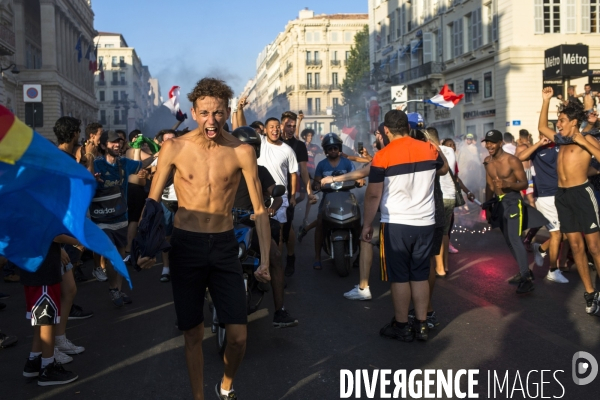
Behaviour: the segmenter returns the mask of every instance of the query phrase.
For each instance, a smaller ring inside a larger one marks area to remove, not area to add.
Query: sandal
[[[318,270],[322,270],[322,267],[321,262],[314,262],[313,265],[313,269]]]

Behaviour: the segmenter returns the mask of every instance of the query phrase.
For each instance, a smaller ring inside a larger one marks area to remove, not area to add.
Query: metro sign
[[[588,45],[560,45],[545,51],[544,66],[545,64],[544,78],[569,77],[575,77],[584,76],[588,74],[589,50]]]

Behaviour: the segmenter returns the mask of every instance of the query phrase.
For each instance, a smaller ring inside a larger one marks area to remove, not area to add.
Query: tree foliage
[[[349,105],[350,110],[350,115],[354,115],[358,111],[364,108],[364,101],[363,96],[368,87],[370,70],[369,37],[368,25],[365,25],[363,29],[356,34],[354,40],[354,44],[351,48],[349,57],[347,61],[345,78],[341,86],[344,102],[344,104]]]

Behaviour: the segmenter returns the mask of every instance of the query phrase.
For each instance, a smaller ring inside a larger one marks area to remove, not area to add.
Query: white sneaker
[[[85,351],[85,348],[81,346],[77,346],[73,344],[70,340],[65,338],[64,341],[60,341],[56,340],[55,345],[55,349],[56,349],[66,354],[79,354]]]
[[[60,351],[58,347],[55,347],[54,354],[55,361],[61,364],[67,364],[73,361],[73,358],[66,354]]]
[[[356,285],[353,289],[345,293],[344,292],[344,297],[351,300],[370,300],[372,297],[369,286],[364,289],[359,289],[359,285]]]
[[[533,246],[533,249],[534,259],[537,266],[543,266],[544,260],[546,253],[540,253],[539,249],[540,251],[541,244],[537,243],[533,243],[532,248]]]
[[[454,254],[458,253],[459,251],[451,244],[449,244],[449,248],[448,249],[449,253]]]
[[[92,275],[99,281],[103,282],[108,280],[104,269],[100,267],[96,267],[92,272]]]
[[[548,280],[560,283],[568,283],[569,281],[562,273],[558,268],[554,272],[548,271],[548,273],[546,277]]]

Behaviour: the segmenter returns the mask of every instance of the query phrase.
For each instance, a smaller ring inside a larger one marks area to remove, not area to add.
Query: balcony
[[[442,74],[443,68],[443,63],[437,62],[430,62],[425,64],[417,66],[402,72],[393,76],[393,81],[396,85],[400,84],[404,84],[410,82],[410,84],[414,84],[424,80],[429,79],[430,75],[438,74]]]
[[[306,60],[306,66],[321,67],[322,65],[322,61],[320,60]]]
[[[289,85],[291,86],[286,86],[286,93],[290,93],[294,91],[295,87],[294,85]]]
[[[327,115],[327,112],[324,110],[308,109],[305,115],[312,116]]]
[[[341,66],[341,60],[332,60],[330,61],[331,65],[332,66]]]
[[[337,83],[335,84],[329,85],[329,90],[341,90],[341,85]]]
[[[14,54],[16,49],[15,44],[15,36],[14,32],[4,25],[0,25],[0,56],[9,56]]]
[[[124,62],[120,62],[119,65],[120,68],[124,68],[126,67],[126,63],[123,61]]]
[[[328,85],[314,84],[307,84],[303,85],[299,85],[299,90],[328,90]]]
[[[293,64],[292,63],[288,63],[284,71],[284,75],[287,75],[291,70],[293,66]]]
[[[99,80],[96,82],[98,86],[106,86],[106,81],[102,80]]]
[[[121,80],[120,83],[121,86],[125,86],[127,85],[127,81],[123,80]]]
[[[116,81],[114,79],[111,83],[112,86],[118,86],[120,85],[120,81]]]

